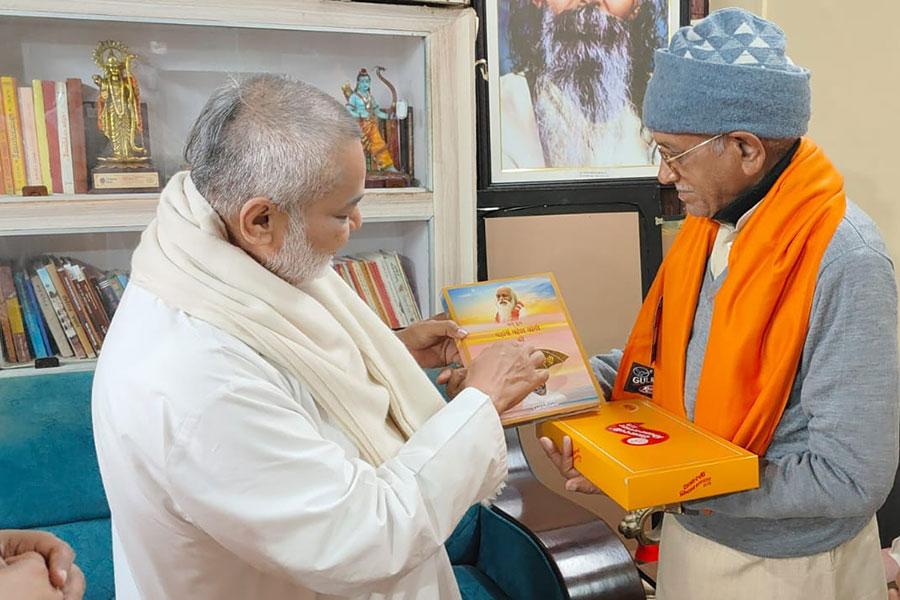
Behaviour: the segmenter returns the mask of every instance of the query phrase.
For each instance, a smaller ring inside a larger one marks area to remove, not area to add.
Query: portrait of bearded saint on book
[[[654,50],[665,45],[668,35],[668,0],[499,0],[501,49],[500,110],[504,169],[565,168],[654,164],[654,148],[649,134],[642,126],[640,109],[652,69]]]
[[[494,316],[494,321],[498,323],[506,323],[518,321],[524,319],[526,312],[524,304],[518,297],[515,291],[510,286],[501,286],[495,291],[496,303],[496,312]]]

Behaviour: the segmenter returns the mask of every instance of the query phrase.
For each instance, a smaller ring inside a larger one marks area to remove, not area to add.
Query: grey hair
[[[796,142],[798,138],[760,138],[769,156],[769,160],[774,163],[781,159]],[[725,150],[725,137],[721,137],[712,142],[715,153],[721,155]]]
[[[343,143],[360,138],[360,130],[355,120],[339,102],[314,86],[280,75],[258,74],[239,81],[233,79],[213,92],[188,135],[184,155],[191,169],[191,177],[196,187],[221,217],[229,217],[237,213],[246,201],[257,196],[266,197],[281,208],[291,212],[322,196],[341,176],[336,154]]]

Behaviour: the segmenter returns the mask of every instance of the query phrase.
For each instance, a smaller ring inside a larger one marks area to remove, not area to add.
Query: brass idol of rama
[[[93,60],[102,71],[102,75],[94,75],[93,80],[99,89],[97,109],[97,124],[99,129],[110,141],[112,148],[112,156],[98,158],[100,162],[120,164],[139,164],[149,161],[145,149],[137,140],[142,139],[143,127],[140,105],[140,93],[138,83],[132,72],[132,62],[136,57],[123,43],[112,40],[100,41],[93,53]]]

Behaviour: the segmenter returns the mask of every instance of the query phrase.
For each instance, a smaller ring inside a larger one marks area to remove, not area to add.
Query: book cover
[[[55,99],[59,148],[60,173],[63,194],[75,194],[72,156],[70,127],[68,113],[68,102],[65,82],[57,81],[54,85],[56,98]]]
[[[91,281],[98,291],[105,311],[111,320],[119,304],[119,299],[112,285],[111,280],[115,277],[101,276],[97,278],[91,278]]]
[[[665,410],[648,400],[605,402],[593,413],[541,423],[538,434],[550,438],[561,448],[563,435],[570,437],[573,445],[573,464],[576,469],[622,507],[628,510],[659,506],[755,488],[759,486],[759,469],[757,456]]]
[[[40,164],[41,180],[49,193],[52,193],[53,187],[51,172],[49,146],[50,146],[46,124],[46,115],[42,84],[41,80],[32,80],[32,90],[35,120],[35,126]]]
[[[88,192],[88,173],[86,153],[85,127],[81,80],[77,78],[68,78],[65,83],[68,111],[69,130],[71,150],[74,185],[74,193],[81,194]]]
[[[421,319],[418,305],[405,269],[401,261],[399,254],[384,252],[386,272],[391,279],[393,285],[399,292],[400,309],[405,316],[406,321],[403,325],[408,325]]]
[[[51,264],[36,264],[36,272],[50,299],[68,341],[72,348],[74,355],[78,358],[87,358],[87,354],[81,342],[73,322],[74,314],[74,308],[67,306],[67,301],[64,290],[54,281],[55,267]]]
[[[96,355],[84,327],[78,310],[76,310],[75,300],[72,298],[71,291],[66,283],[64,269],[56,264],[52,258],[48,258],[48,261],[45,266],[48,274],[61,300],[76,334],[79,344],[83,350],[86,358],[96,358]]]
[[[379,305],[375,297],[374,292],[371,288],[364,269],[357,260],[352,258],[347,260],[346,264],[350,269],[354,282],[360,295],[368,305],[382,320],[386,322],[384,315],[379,309]]]
[[[101,345],[106,336],[110,322],[109,317],[104,308],[98,292],[92,283],[88,273],[90,267],[75,261],[70,260],[71,271],[74,275],[78,287],[81,292],[88,315],[88,316],[97,332]]]
[[[406,317],[402,309],[400,298],[400,290],[398,290],[386,262],[386,257],[383,253],[377,252],[364,255],[364,258],[372,264],[373,270],[377,272],[382,283],[387,300],[392,310],[397,323],[396,327],[406,327],[413,321]]]
[[[70,265],[64,263],[58,266],[57,270],[71,302],[74,308],[79,322],[88,339],[88,343],[94,355],[90,358],[94,358],[96,354],[101,349],[101,342],[97,331],[90,319],[87,308],[80,290],[76,282],[75,277],[71,269]]]
[[[401,327],[393,305],[389,296],[385,282],[381,275],[378,265],[374,260],[366,257],[361,257],[364,266],[373,284],[378,297],[384,309],[387,319],[387,324],[392,328],[396,329]]]
[[[20,273],[23,288],[27,297],[29,309],[33,312],[33,317],[45,356],[52,356],[55,352],[51,343],[50,334],[47,323],[44,317],[37,299],[37,295],[35,291],[31,280],[26,272],[22,271]]]
[[[365,299],[365,293],[361,287],[355,271],[351,267],[352,260],[343,256],[341,263],[347,274],[351,286],[360,298]]]
[[[0,279],[0,332],[3,338],[3,356],[6,362],[13,363],[17,362],[16,356],[16,352],[8,311],[7,313],[6,297],[3,293],[2,279]],[[3,273],[0,273],[1,278]]]
[[[354,264],[364,280],[370,296],[371,302],[370,306],[377,312],[384,323],[390,327],[392,326],[388,311],[378,290],[377,285],[373,277],[373,273],[369,270],[366,261],[354,256]]]
[[[18,92],[19,109],[22,129],[22,136],[24,147],[24,154],[26,181],[27,186],[38,186],[43,185],[40,157],[35,119],[33,92],[31,88],[19,87]]]
[[[20,363],[31,361],[31,355],[28,345],[20,302],[17,293],[11,268],[7,265],[0,265],[0,293],[5,299],[8,318],[15,349],[16,361]]]
[[[13,176],[13,170],[10,153],[10,141],[7,132],[8,127],[4,112],[2,110],[2,98],[0,98],[0,194],[9,195],[13,195],[15,191]]]
[[[119,278],[115,273],[108,273],[106,278],[109,282],[111,288],[115,294],[116,297],[120,302],[124,293],[124,285]]]
[[[48,146],[50,175],[52,184],[52,192],[58,194],[63,193],[59,133],[59,129],[56,99],[57,98],[55,81],[40,81],[43,98],[45,126]]]
[[[528,395],[520,404],[501,415],[501,421],[506,426],[545,418],[556,415],[595,409],[604,396],[593,374],[554,277],[550,272],[522,277],[496,280],[444,288],[443,294],[445,305],[451,318],[470,334],[458,343],[463,361],[467,366],[484,349],[497,342],[507,340],[521,340],[541,351],[545,357],[544,367],[549,369],[550,377],[545,385]]]
[[[14,189],[14,194],[20,194],[26,184],[25,155],[20,114],[18,104],[17,83],[13,77],[3,76],[0,80],[0,99],[2,99],[3,117],[6,122],[6,127],[12,170]]]
[[[53,342],[59,354],[64,357],[69,357],[73,356],[73,352],[64,332],[58,317],[45,288],[37,274],[33,274],[30,279],[36,300],[48,329],[52,337]]]
[[[50,356],[49,349],[45,346],[41,324],[33,298],[33,292],[29,293],[23,272],[15,271],[13,275],[16,291],[19,298],[26,332],[28,337],[32,354],[35,358],[41,358]]]

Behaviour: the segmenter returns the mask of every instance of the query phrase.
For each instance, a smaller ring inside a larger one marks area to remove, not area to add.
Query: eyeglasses
[[[671,169],[674,165],[675,162],[698,149],[726,135],[724,132],[715,136],[705,140],[695,145],[688,149],[673,156],[668,155],[665,151],[657,147],[657,150],[661,158],[667,165]]]

